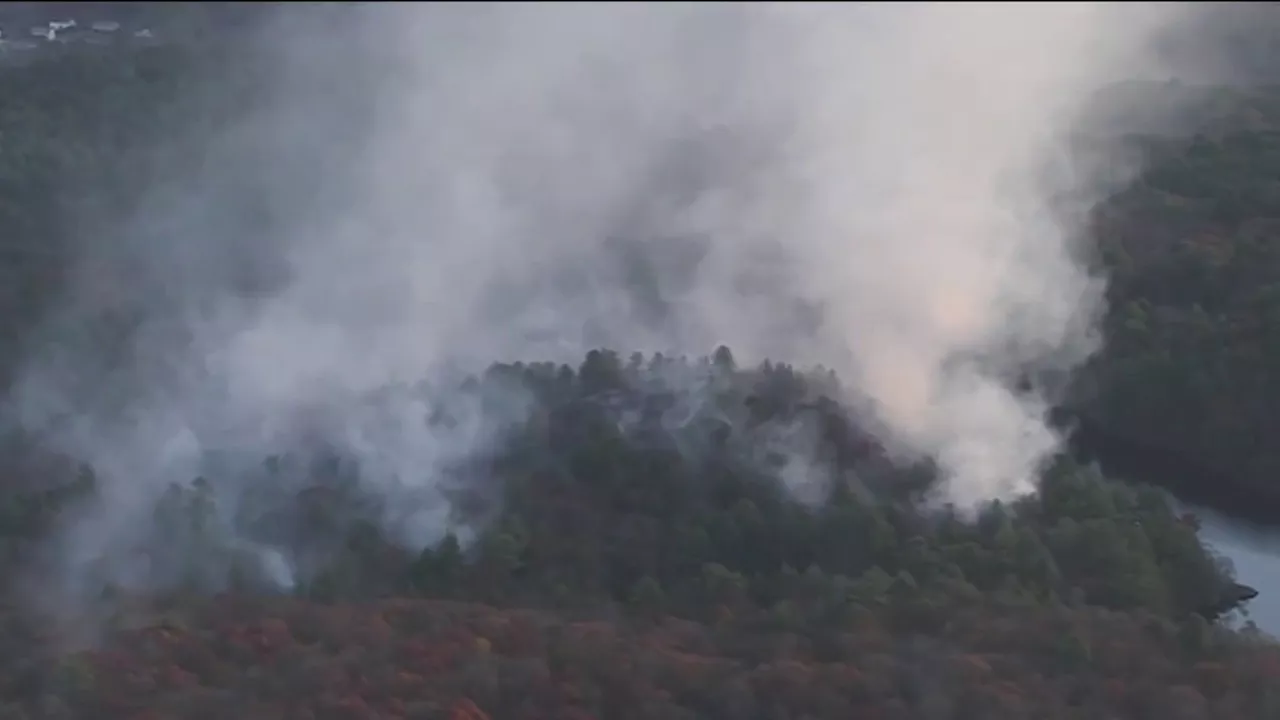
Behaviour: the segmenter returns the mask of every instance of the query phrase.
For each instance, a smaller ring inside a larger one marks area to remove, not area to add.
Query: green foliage
[[[1097,237],[1111,278],[1107,350],[1095,359],[1080,383],[1079,412],[1107,433],[1181,458],[1158,471],[1170,485],[1209,501],[1229,492],[1240,496],[1229,509],[1264,508],[1271,516],[1280,501],[1280,453],[1268,441],[1280,428],[1269,398],[1280,397],[1275,368],[1280,355],[1280,246],[1280,184],[1280,116],[1276,88],[1234,91],[1211,99],[1217,113],[1206,117],[1202,132],[1185,143],[1151,142],[1151,162],[1135,186],[1106,202],[1099,214]],[[1178,469],[1190,459],[1214,477]]]
[[[1089,605],[1182,618],[1220,600],[1232,581],[1201,543],[1193,526],[1174,514],[1161,492],[1118,483],[1065,460],[1046,476],[1040,494],[1011,505],[992,504],[972,520],[928,509],[902,487],[911,470],[896,470],[860,435],[854,418],[817,395],[815,376],[772,362],[750,370],[711,360],[653,359],[624,377],[613,352],[590,352],[578,373],[543,364],[500,366],[459,386],[484,396],[491,383],[521,382],[544,407],[514,429],[493,462],[505,493],[499,516],[480,521],[481,533],[464,548],[455,535],[413,557],[379,531],[380,504],[342,476],[317,475],[299,494],[297,517],[315,517],[313,527],[300,526],[295,556],[335,531],[334,522],[300,511],[316,492],[328,493],[330,507],[346,510],[345,542],[304,589],[311,597],[357,599],[391,592],[555,606],[566,591],[584,606],[631,605],[704,619],[723,611],[765,613],[786,601],[791,613],[821,624],[857,611],[896,605],[913,623],[939,622],[949,609],[986,596],[1015,605],[1065,603],[1080,597]],[[226,566],[228,527],[209,484],[199,479],[187,490],[175,486],[158,502],[156,528],[189,586],[199,586],[198,570]],[[828,501],[816,508],[795,499],[756,451],[761,434],[803,418],[814,420],[819,447],[786,450],[829,478]],[[717,387],[690,418],[683,409],[678,427],[661,410],[624,425],[621,420],[653,406],[652,399]],[[682,388],[669,378],[703,378]],[[881,479],[870,484],[858,478],[872,473]]]
[[[242,507],[223,506],[212,482],[175,483],[155,508],[153,564],[172,570],[175,599],[110,588],[104,601],[135,623],[165,600],[193,619],[189,630],[108,628],[101,653],[56,659],[67,638],[45,636],[16,608],[0,613],[0,714],[11,717],[394,717],[543,717],[1168,717],[1271,718],[1280,707],[1280,662],[1270,641],[1211,622],[1240,601],[1229,574],[1157,489],[1121,483],[1066,457],[1049,470],[1037,496],[965,517],[921,503],[933,480],[928,467],[897,468],[839,402],[838,379],[826,370],[799,370],[775,360],[750,368],[723,346],[697,360],[593,350],[577,368],[537,363],[500,365],[452,390],[481,402],[518,385],[534,397],[534,409],[487,462],[495,496],[431,548],[407,550],[381,531],[385,500],[365,495],[340,459],[309,474],[284,509],[292,535],[281,540]],[[1280,224],[1280,95],[1262,90],[1257,96],[1213,95],[1202,133],[1186,141],[1148,140],[1152,165],[1136,185],[1106,203],[1097,219],[1101,253],[1113,278],[1107,350],[1090,366],[1073,399],[1077,411],[1113,432],[1196,455],[1233,472],[1233,483],[1279,501],[1280,452],[1264,441],[1280,428],[1268,400],[1278,396]],[[142,201],[142,189],[188,159],[148,141],[196,117],[216,127],[218,103],[193,103],[184,92],[197,61],[179,47],[114,55],[109,63],[74,54],[0,74],[1,342],[20,351],[58,284],[75,217],[93,216],[86,196],[118,210]],[[12,480],[0,495],[0,571],[12,596],[45,540],[95,492],[92,474],[39,465],[21,442],[4,460]],[[293,597],[265,599],[247,541],[257,539],[296,552],[324,547],[322,567],[308,568]],[[824,483],[800,502],[778,479],[784,462],[805,462]],[[776,430],[802,424],[813,429],[813,447],[777,447]],[[264,463],[264,486],[299,464],[284,456]],[[115,337],[124,317],[103,319],[103,336]],[[475,602],[539,612],[481,609]],[[613,622],[574,623],[582,615]]]

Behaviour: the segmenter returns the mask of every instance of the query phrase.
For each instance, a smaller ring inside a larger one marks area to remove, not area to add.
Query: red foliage
[[[474,702],[467,698],[462,698],[456,702],[450,712],[450,720],[490,720],[488,715],[478,708]]]
[[[767,707],[792,717],[914,718],[928,702],[904,697],[904,678],[916,678],[917,689],[983,718],[1054,717],[1068,719],[1117,718],[1197,702],[1215,719],[1255,719],[1280,667],[1280,649],[1258,642],[1199,661],[1183,660],[1177,642],[1121,614],[1073,610],[1070,626],[1094,657],[1083,671],[1057,667],[1052,648],[1061,648],[1062,609],[1030,609],[1020,613],[957,612],[943,634],[904,654],[891,634],[860,615],[855,633],[832,627],[819,663],[812,638],[738,622],[711,627],[668,619],[655,626],[560,621],[552,615],[455,603],[399,600],[361,605],[324,606],[288,599],[252,602],[230,598],[189,614],[184,628],[163,626],[122,633],[106,648],[79,656],[90,686],[66,698],[77,716],[168,719],[194,716],[297,718],[305,720],[440,717],[450,720],[644,718],[680,717],[718,707],[721,716],[750,715]],[[215,708],[216,698],[241,698]]]

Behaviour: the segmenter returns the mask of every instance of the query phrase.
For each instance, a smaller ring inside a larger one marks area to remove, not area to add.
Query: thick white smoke
[[[839,371],[894,448],[939,461],[948,499],[964,506],[1032,491],[1040,465],[1058,446],[1038,399],[1012,391],[1012,379],[1024,368],[1070,368],[1092,353],[1099,289],[1079,258],[1080,213],[1050,203],[1054,196],[1089,199],[1088,175],[1063,176],[1066,136],[1099,86],[1148,71],[1147,44],[1175,10],[1171,6],[1083,3],[434,5],[405,2],[338,11],[298,10],[264,36],[256,72],[270,87],[198,153],[186,176],[154,190],[151,203],[85,253],[85,281],[49,334],[49,350],[33,358],[12,402],[23,423],[96,468],[107,489],[103,506],[73,530],[70,555],[85,558],[132,535],[168,482],[197,475],[203,449],[229,446],[259,457],[316,436],[361,458],[364,482],[386,494],[439,483],[439,467],[494,439],[493,422],[461,423],[445,438],[420,423],[375,421],[356,399],[377,387],[432,379],[442,367],[512,359],[576,359],[595,346],[702,353],[724,342],[743,358],[820,362]],[[119,366],[107,369],[97,340],[80,329],[105,306],[128,309],[135,328]],[[427,545],[446,531],[448,501],[395,525],[407,544]],[[404,418],[422,417],[433,399],[392,400]],[[519,418],[523,400],[511,396],[505,418]]]

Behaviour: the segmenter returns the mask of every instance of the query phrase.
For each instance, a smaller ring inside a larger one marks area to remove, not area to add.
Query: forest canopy
[[[674,693],[668,682],[708,682],[683,663],[707,663],[714,677],[777,663],[814,676],[826,712],[892,707],[918,714],[939,701],[1005,717],[1077,706],[1080,716],[1123,702],[1165,704],[1165,683],[1178,683],[1205,708],[1274,708],[1275,694],[1253,656],[1276,649],[1252,630],[1240,634],[1216,620],[1251,595],[1199,540],[1195,518],[1175,515],[1162,491],[1108,480],[1066,458],[1045,476],[1040,493],[1010,506],[993,504],[973,520],[919,502],[932,480],[928,467],[899,470],[825,392],[833,388],[830,372],[801,372],[780,363],[738,369],[727,347],[704,359],[620,356],[593,350],[578,368],[548,364],[497,365],[459,387],[476,398],[518,382],[536,398],[533,413],[511,430],[484,468],[466,467],[457,506],[471,512],[476,533],[454,534],[416,553],[387,532],[385,498],[361,490],[358,466],[337,456],[306,467],[306,485],[290,498],[260,498],[226,521],[212,483],[174,484],[155,509],[161,540],[142,547],[153,573],[145,594],[105,576],[79,611],[104,619],[112,648],[159,647],[178,665],[124,669],[118,664],[154,661],[96,652],[78,657],[101,679],[124,671],[139,679],[110,683],[80,681],[67,712],[159,709],[185,716],[226,682],[249,683],[255,700],[281,709],[299,701],[283,680],[253,685],[254,662],[301,662],[332,647],[360,648],[368,677],[324,703],[366,702],[374,715],[457,692],[495,716],[521,716],[539,676],[579,684],[593,695],[545,700],[603,716],[705,705],[725,714],[763,689],[734,700],[710,686]],[[920,652],[939,663],[996,665],[1001,690],[990,696],[962,670],[940,686],[873,689],[868,672],[906,673],[916,685],[929,676]],[[323,558],[284,585],[250,548],[276,547],[290,558]],[[95,492],[89,475],[59,493],[14,498],[52,514]],[[480,663],[499,674],[486,691],[446,675],[455,662]],[[4,527],[12,550],[38,541],[27,509]],[[1130,652],[1158,654],[1161,664],[1143,660],[1140,679],[1101,670]],[[1209,699],[1202,673],[1239,673],[1240,689]],[[277,456],[262,464],[261,487],[280,487],[294,460]],[[522,680],[503,680],[506,652],[544,669]],[[811,464],[807,478],[826,478],[818,490],[786,483],[793,462]],[[653,666],[623,682],[608,675],[653,652]],[[777,700],[797,709],[812,701],[803,684]],[[403,652],[408,664],[381,679],[376,668]],[[645,710],[623,709],[634,692],[656,694]],[[134,630],[139,617],[165,618],[158,630]],[[446,679],[411,681],[432,667]],[[494,480],[477,496],[476,471]],[[702,395],[691,403],[694,379]]]
[[[892,718],[1259,718],[1280,715],[1280,649],[1255,629],[1223,620],[1252,596],[1201,540],[1195,518],[1175,513],[1161,485],[1181,491],[1196,478],[1112,477],[1070,452],[1045,472],[1038,494],[967,516],[930,501],[934,469],[895,462],[839,398],[839,379],[823,368],[793,368],[784,357],[747,367],[724,347],[703,358],[663,357],[601,347],[571,366],[513,358],[442,389],[460,405],[420,418],[442,428],[518,389],[530,406],[504,421],[487,454],[441,468],[451,482],[423,497],[371,493],[358,461],[336,452],[254,458],[239,483],[264,489],[248,503],[230,504],[217,471],[175,482],[148,511],[148,530],[132,545],[106,545],[67,597],[87,629],[68,623],[66,608],[31,602],[32,588],[57,581],[48,548],[104,491],[93,471],[8,437],[0,502],[0,583],[7,603],[0,619],[0,717],[25,718],[535,718],[865,717]],[[1218,469],[1258,507],[1280,502],[1273,475],[1280,451],[1268,445],[1280,311],[1274,237],[1280,157],[1280,92],[1215,89],[1194,95],[1200,128],[1192,137],[1134,139],[1151,159],[1143,177],[1098,209],[1096,239],[1111,281],[1105,346],[1074,388],[1066,406],[1093,429]],[[170,179],[173,168],[197,158],[149,142],[195,116],[213,127],[227,107],[183,92],[210,59],[173,45],[102,54],[92,49],[0,71],[0,331],[10,372],[56,303],[84,216],[143,203],[143,188]],[[227,92],[247,104],[258,87],[228,51],[202,46],[199,53],[225,52]],[[397,388],[392,403],[432,389]],[[146,573],[121,570],[143,557]],[[101,328],[110,340],[126,322]]]

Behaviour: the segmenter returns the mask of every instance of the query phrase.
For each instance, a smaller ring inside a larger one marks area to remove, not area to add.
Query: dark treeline
[[[1100,455],[1112,455],[1131,472],[1149,466],[1142,479],[1167,484],[1196,501],[1261,522],[1280,523],[1280,490],[1275,482],[1280,453],[1267,439],[1275,434],[1277,417],[1269,403],[1278,390],[1275,360],[1280,349],[1276,279],[1280,261],[1276,239],[1280,206],[1274,183],[1280,160],[1280,96],[1275,89],[1242,90],[1198,91],[1213,110],[1192,137],[1148,141],[1149,168],[1135,184],[1106,203],[1098,213],[1097,238],[1110,277],[1106,348],[1082,376],[1070,406]]]
[[[69,646],[70,629],[31,618],[30,579],[40,577],[49,539],[102,489],[91,471],[7,441],[0,529],[5,607],[0,616],[0,717],[13,718],[739,718],[787,717],[1247,719],[1280,715],[1280,649],[1253,629],[1233,630],[1221,619],[1250,595],[1199,541],[1195,519],[1173,514],[1160,486],[1209,503],[1225,498],[1280,513],[1280,494],[1271,475],[1280,451],[1266,443],[1280,346],[1275,231],[1280,170],[1280,92],[1198,89],[1198,134],[1140,141],[1151,159],[1146,173],[1097,212],[1097,243],[1112,278],[1106,349],[1083,373],[1065,411],[1085,427],[1074,450],[1048,470],[1039,495],[965,517],[926,502],[936,481],[928,465],[898,468],[837,401],[838,377],[777,362],[738,368],[730,348],[690,360],[594,351],[575,366],[503,363],[445,393],[479,406],[518,387],[535,400],[488,455],[455,469],[453,532],[424,550],[401,543],[385,498],[367,493],[352,458],[263,457],[254,470],[262,488],[290,487],[230,514],[222,507],[216,475],[176,484],[155,505],[156,540],[126,551],[147,554],[153,572],[144,594],[103,567],[78,600],[101,634],[91,651]],[[223,90],[245,101],[257,88],[229,54],[221,64],[172,46],[64,56],[0,73],[0,329],[8,372],[55,301],[85,216],[127,214],[174,167],[194,159],[151,142],[196,117],[216,126],[219,103],[191,94],[197,67],[223,66]],[[281,549],[296,565],[290,584],[270,575],[244,542]],[[1214,481],[1155,462],[1176,450]],[[1129,477],[1108,478],[1084,461],[1093,455]],[[448,424],[446,411],[423,422]]]

